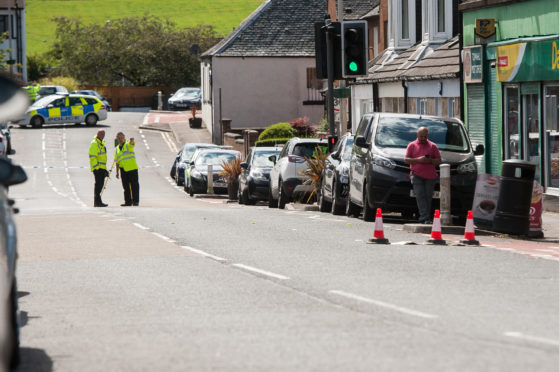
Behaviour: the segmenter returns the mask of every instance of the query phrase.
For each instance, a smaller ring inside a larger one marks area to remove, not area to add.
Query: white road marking
[[[163,240],[167,241],[168,242],[172,243],[176,242],[168,237],[156,232],[152,232],[152,234],[162,239]]]
[[[399,306],[376,300],[364,297],[354,294],[338,290],[330,290],[329,293],[344,297],[358,301],[367,303],[399,312],[409,315],[430,319],[438,318],[438,315],[429,314]]]
[[[559,340],[556,340],[544,338],[533,336],[523,334],[519,332],[505,332],[503,336],[530,341],[545,344],[554,346],[559,347]]]
[[[250,266],[238,263],[236,264],[231,265],[247,271],[256,273],[273,278],[281,280],[289,280],[289,277],[263,270]]]
[[[156,116],[154,120],[154,123],[159,123],[160,119],[160,116]]]
[[[178,149],[175,144],[174,141],[172,141],[169,134],[164,132],[162,132],[161,135],[163,139],[166,143],[170,150],[172,152],[176,154],[178,151]]]
[[[109,222],[113,222],[126,220],[127,219],[119,218],[115,218],[117,219],[113,219],[109,220]]]
[[[222,262],[226,261],[226,259],[216,256],[198,249],[193,248],[188,246],[182,246],[180,247],[184,249],[208,258],[212,259],[216,261]]]
[[[145,230],[149,230],[149,228],[142,225],[138,223],[133,223],[135,226],[141,229]]]

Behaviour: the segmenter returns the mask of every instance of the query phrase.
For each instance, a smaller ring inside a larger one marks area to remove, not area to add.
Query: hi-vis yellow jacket
[[[123,145],[121,150],[118,144],[115,150],[115,155],[114,157],[115,161],[120,168],[127,172],[129,171],[138,169],[134,151],[134,145],[130,144],[127,140]]]
[[[92,171],[99,169],[106,169],[107,158],[105,142],[100,140],[95,136],[90,145],[89,151],[90,167]]]

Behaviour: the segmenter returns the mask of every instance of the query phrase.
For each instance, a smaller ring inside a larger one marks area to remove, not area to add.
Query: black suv
[[[375,217],[376,208],[381,208],[385,211],[400,212],[406,218],[410,218],[418,211],[410,179],[410,170],[404,159],[407,145],[417,139],[417,128],[424,126],[428,128],[430,140],[438,146],[443,163],[450,164],[451,174],[451,214],[463,217],[472,206],[477,176],[477,167],[474,155],[482,155],[484,151],[483,145],[478,145],[474,152],[463,125],[459,120],[441,117],[386,113],[375,113],[363,115],[357,130],[351,157],[349,174],[350,190],[346,211],[349,216],[357,216],[362,208],[365,221],[372,221]],[[437,179],[433,201],[433,209],[438,208],[439,201],[438,197],[439,183]]]

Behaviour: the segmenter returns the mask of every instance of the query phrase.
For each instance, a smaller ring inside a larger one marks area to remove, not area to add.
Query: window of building
[[[521,151],[521,144],[519,126],[519,89],[515,86],[510,86],[505,88],[505,118],[504,123],[505,145],[505,159],[519,159]]]
[[[417,98],[416,109],[416,113],[420,115],[427,115],[428,113],[428,102],[427,98]]]
[[[446,31],[445,22],[445,4],[446,0],[437,0],[437,32],[439,32],[443,33]]]
[[[547,138],[546,165],[546,185],[549,187],[559,188],[559,98],[559,86],[547,86],[545,89],[544,112],[545,133]]]
[[[321,94],[320,90],[322,87],[322,80],[316,77],[316,67],[306,68],[306,79],[307,97],[303,104],[305,105],[309,105],[313,104],[320,105],[324,104],[324,100]]]
[[[454,108],[456,100],[456,98],[455,97],[452,97],[448,98],[448,111],[447,113],[448,117],[452,118],[455,117],[455,112]]]
[[[0,14],[0,34],[4,33],[9,31],[9,19],[7,14]],[[12,31],[11,30],[12,39],[16,38],[16,34],[15,29],[16,31],[16,25],[14,16],[12,14],[11,19],[12,23],[11,27]]]
[[[409,5],[407,0],[402,0],[401,7],[401,38],[404,39],[409,39],[409,22],[405,21],[409,19]]]

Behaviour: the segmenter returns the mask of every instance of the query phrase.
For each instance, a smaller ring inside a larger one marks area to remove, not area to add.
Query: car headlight
[[[252,170],[250,173],[250,175],[253,179],[258,180],[266,180],[266,178],[264,175],[264,173],[259,170]]]
[[[343,176],[348,176],[349,174],[349,167],[345,166],[340,169],[340,175]]]
[[[396,168],[396,164],[391,160],[390,159],[379,156],[374,156],[373,158],[373,162],[374,164],[379,166],[384,167],[391,169],[395,169]]]
[[[465,163],[458,166],[457,168],[457,172],[461,174],[469,173],[473,173],[476,172],[477,169],[476,164],[473,160],[472,162]]]

